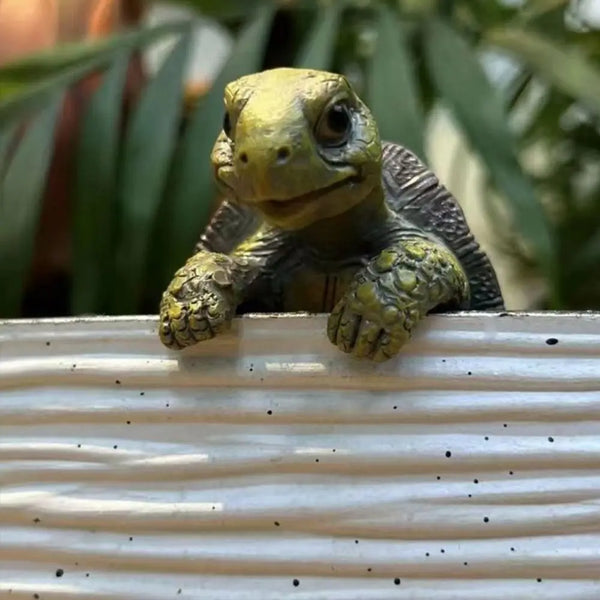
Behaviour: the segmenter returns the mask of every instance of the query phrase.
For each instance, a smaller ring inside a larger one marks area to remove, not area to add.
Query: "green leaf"
[[[169,193],[165,203],[160,225],[156,235],[159,251],[153,264],[157,264],[158,272],[154,271],[157,288],[165,286],[174,272],[191,253],[207,220],[212,201],[216,194],[209,154],[223,122],[223,89],[228,82],[260,69],[275,7],[265,5],[243,29],[225,66],[214,82],[209,92],[193,114],[174,162],[170,178]]]
[[[587,105],[590,109],[600,116],[600,70],[581,53],[578,48],[561,45],[551,41],[530,30],[506,29],[495,29],[486,33],[484,39],[487,43],[503,48],[535,70],[540,77],[544,78],[561,91]]]
[[[187,34],[174,48],[154,78],[147,86],[128,125],[124,142],[118,196],[118,226],[115,255],[116,265],[116,282],[111,304],[112,312],[125,314],[135,312],[142,296],[146,263],[153,229],[166,181],[178,130],[183,102],[183,78],[189,47],[190,38]]]
[[[294,66],[301,68],[308,68],[320,70],[327,70],[331,67],[341,14],[343,9],[343,2],[329,2],[318,11],[316,21],[316,25],[307,38],[299,52]]]
[[[7,167],[9,151],[15,132],[15,126],[4,127],[4,131],[0,129],[0,182],[4,175],[5,170]]]
[[[505,91],[505,97],[506,95],[505,103],[506,109],[509,111],[515,108],[530,85],[533,77],[530,71],[522,70],[515,74],[515,75]]]
[[[497,0],[469,0],[466,2],[451,2],[444,0],[438,0],[438,5],[444,5],[452,10],[452,6],[455,6],[455,10],[454,22],[461,21],[471,30],[476,30],[485,29],[508,21],[515,18],[524,9],[513,2],[505,2]]]
[[[0,184],[0,290],[0,314],[4,317],[18,317],[22,297],[32,258],[40,211],[44,185],[53,147],[54,134],[58,111],[62,100],[62,95],[57,95],[41,113],[29,122]]]
[[[130,54],[123,52],[105,74],[101,85],[90,100],[82,119],[76,167],[73,203],[73,277],[71,301],[72,314],[96,314],[106,312],[112,274],[110,268],[111,253],[114,241],[114,226],[117,168],[123,95]]]
[[[489,82],[473,50],[459,34],[449,26],[437,19],[426,25],[425,54],[432,80],[443,100],[451,109],[473,147],[480,155],[496,186],[505,196],[513,215],[514,223],[524,237],[533,247],[537,257],[547,274],[554,268],[554,252],[552,239],[545,216],[531,183],[523,172],[517,159],[515,146],[509,127],[503,100],[499,92]]]
[[[529,0],[516,15],[515,20],[522,23],[536,19],[550,12],[560,9],[564,11],[568,6],[571,0]]]
[[[598,230],[591,238],[585,242],[577,257],[577,270],[583,273],[596,273],[600,264],[600,230]]]
[[[422,158],[425,158],[424,143],[424,126],[413,69],[413,60],[409,51],[405,32],[395,15],[386,5],[380,5],[377,14],[377,28],[378,36],[375,50],[368,68],[368,102],[379,127],[381,137],[386,140],[402,144],[410,149]]]
[[[64,69],[86,63],[90,60],[97,60],[110,61],[116,53],[126,50],[131,50],[166,35],[187,32],[191,26],[188,22],[177,22],[142,28],[114,35],[95,41],[86,41],[61,44],[50,49],[30,54],[19,60],[0,66],[0,84],[25,84],[33,82],[42,77],[60,74]],[[0,90],[0,96],[5,93]]]
[[[256,9],[257,5],[261,5],[267,2],[273,2],[273,0],[254,0],[250,1],[246,0],[162,0],[176,5],[186,4],[194,8],[203,16],[224,20],[234,19],[248,16]]]
[[[7,151],[10,143],[11,137],[13,133],[12,128],[6,128],[6,130],[0,130],[0,168],[3,163],[5,154]]]
[[[30,55],[23,59],[0,67],[0,124],[29,111],[37,109],[46,102],[49,95],[62,90],[91,72],[110,63],[116,53],[137,48],[169,34],[180,33],[189,29],[189,23],[171,23],[165,25],[137,30],[113,36],[100,41],[62,45],[46,51]]]

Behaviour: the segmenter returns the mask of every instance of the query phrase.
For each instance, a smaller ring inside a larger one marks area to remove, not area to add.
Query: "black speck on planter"
[[[394,584],[396,585],[400,585],[401,583],[400,577],[399,579],[397,576],[394,580]]]
[[[61,568],[60,568],[56,570],[56,577],[62,577],[64,574],[64,570]]]
[[[293,579],[293,583],[292,581],[294,587],[298,587],[300,585],[300,581],[297,579]]]
[[[558,339],[553,337],[551,338],[546,339],[546,344],[549,345],[554,345],[558,344]]]
[[[448,458],[450,458],[452,455],[451,450],[450,452],[449,450],[445,452],[445,456]]]

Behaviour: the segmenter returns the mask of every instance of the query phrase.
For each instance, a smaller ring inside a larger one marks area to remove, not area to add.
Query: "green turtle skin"
[[[494,269],[470,231],[458,202],[414,154],[399,145],[381,142],[373,116],[342,75],[302,69],[273,69],[241,78],[225,87],[225,121],[211,154],[216,180],[227,197],[210,221],[190,259],[178,271],[161,299],[159,337],[168,348],[179,349],[211,338],[228,329],[235,314],[251,312],[296,312],[329,313],[326,336],[344,353],[380,362],[394,357],[407,341],[420,320],[428,313],[460,309],[503,310],[503,300]]]

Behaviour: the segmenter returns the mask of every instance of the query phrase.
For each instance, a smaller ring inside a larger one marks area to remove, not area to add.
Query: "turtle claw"
[[[450,252],[430,241],[418,239],[408,239],[384,251],[357,274],[345,294],[331,313],[328,323],[328,337],[339,349],[356,357],[382,362],[395,356],[410,338],[413,328],[432,308],[441,302],[456,299],[460,302],[468,295],[468,283],[463,271]]]
[[[229,329],[236,307],[231,278],[231,259],[227,256],[214,253],[202,252],[195,256],[181,269],[176,273],[175,277],[163,295],[160,308],[160,317],[159,336],[164,345],[173,349],[180,349],[211,338]]]
[[[351,353],[354,347],[361,322],[361,317],[346,306],[343,301],[340,301],[331,314],[328,323],[328,333],[330,340],[344,352]]]
[[[357,295],[357,285],[353,285],[331,313],[328,322],[328,336],[331,342],[344,352],[362,359],[368,359],[378,362],[383,362],[393,357],[410,337],[410,330],[406,330],[410,319],[403,319],[403,311],[397,311],[397,317],[394,322],[385,321],[386,309],[387,305],[376,300],[365,303],[360,300]]]

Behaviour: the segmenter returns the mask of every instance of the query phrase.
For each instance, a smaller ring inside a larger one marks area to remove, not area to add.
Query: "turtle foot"
[[[409,339],[416,324],[435,306],[452,302],[459,306],[469,297],[468,281],[459,263],[449,250],[435,242],[421,239],[409,239],[385,250],[358,273],[345,294],[335,307],[329,318],[327,331],[330,341],[343,351],[358,357],[381,362],[394,357]]]
[[[226,255],[208,252],[200,252],[191,258],[186,265],[177,271],[174,278],[163,295],[160,307],[160,316],[159,335],[163,344],[172,349],[180,349],[211,338],[229,329],[236,309],[236,305],[232,282],[232,259]]]

